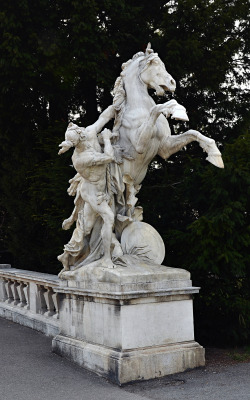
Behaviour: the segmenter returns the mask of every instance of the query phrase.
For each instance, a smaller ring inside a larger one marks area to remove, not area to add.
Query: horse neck
[[[133,71],[126,75],[123,79],[124,79],[124,83],[126,94],[126,104],[132,108],[134,109],[139,108],[145,108],[150,109],[152,106],[153,99],[149,96],[146,84],[141,81],[138,74],[138,71]]]

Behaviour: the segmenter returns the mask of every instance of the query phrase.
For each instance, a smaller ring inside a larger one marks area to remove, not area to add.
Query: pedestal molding
[[[58,335],[52,340],[52,348],[55,353],[64,357],[91,371],[93,371],[98,374],[121,386],[121,385],[135,381],[152,379],[184,371],[191,368],[201,367],[205,365],[204,352],[204,348],[194,341],[171,344],[164,346],[157,346],[137,349],[123,350],[117,350],[64,336]]]

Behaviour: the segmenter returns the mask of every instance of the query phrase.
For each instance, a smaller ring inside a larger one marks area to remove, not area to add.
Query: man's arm
[[[114,151],[110,141],[110,136],[111,138],[112,132],[108,129],[104,129],[101,134],[104,144],[104,153],[100,153],[96,152],[94,154],[94,158],[91,165],[98,165],[105,164],[109,163],[114,160]]]
[[[87,127],[86,130],[95,130],[97,134],[98,133],[102,130],[102,129],[109,121],[115,117],[115,110],[113,106],[114,105],[111,105],[105,110],[101,113],[97,121],[93,124]]]
[[[109,157],[113,157],[111,158],[114,159],[114,151],[110,141],[111,135],[112,137],[112,132],[108,129],[105,128],[102,132],[101,134],[103,138],[104,146],[104,154]]]
[[[88,162],[87,166],[91,166],[107,164],[113,161],[113,157],[106,155],[102,153],[95,153],[91,160],[91,161]]]

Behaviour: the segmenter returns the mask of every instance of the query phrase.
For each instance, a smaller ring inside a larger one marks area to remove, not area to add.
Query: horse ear
[[[149,55],[154,52],[152,48],[151,50],[151,43],[149,42],[146,49],[145,54],[148,55]]]
[[[68,126],[69,129],[71,126],[72,128],[73,124],[71,121]]]

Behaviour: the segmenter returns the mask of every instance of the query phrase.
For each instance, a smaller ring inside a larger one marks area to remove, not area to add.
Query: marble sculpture
[[[163,96],[166,91],[175,92],[176,82],[166,70],[164,64],[149,44],[145,52],[138,52],[133,58],[122,65],[122,71],[115,83],[113,91],[113,104],[103,111],[95,123],[85,129],[70,122],[65,135],[65,141],[61,142],[59,154],[63,153],[73,147],[74,151],[72,157],[73,165],[77,173],[70,181],[68,195],[75,196],[73,213],[63,223],[63,229],[68,229],[76,223],[71,239],[64,247],[64,252],[57,257],[63,263],[63,268],[59,275],[62,279],[81,280],[79,272],[87,266],[107,268],[124,267],[136,263],[161,264],[165,255],[164,245],[160,236],[154,228],[142,221],[142,207],[136,206],[138,193],[150,163],[157,154],[166,160],[192,141],[197,141],[201,147],[208,155],[206,159],[219,168],[224,168],[221,154],[213,139],[207,137],[195,130],[189,130],[182,134],[172,136],[168,122],[169,117],[183,121],[189,121],[185,109],[173,99],[157,106],[147,90],[153,88],[158,96]],[[111,119],[114,119],[112,132],[107,129],[102,130]]]

